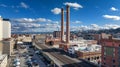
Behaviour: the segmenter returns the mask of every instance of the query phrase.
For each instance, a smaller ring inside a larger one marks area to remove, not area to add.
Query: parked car
[[[20,65],[20,62],[15,62],[14,61],[13,66],[15,66],[15,67]]]
[[[30,60],[29,58],[26,62],[27,65],[32,64],[31,58]]]
[[[34,66],[38,66],[39,65],[37,60],[35,58],[32,62],[32,63]]]
[[[33,56],[33,54],[29,54],[29,56]]]

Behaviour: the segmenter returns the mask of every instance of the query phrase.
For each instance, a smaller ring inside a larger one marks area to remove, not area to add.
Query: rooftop
[[[96,43],[98,42],[95,40],[91,40],[79,39],[74,39],[76,40],[72,40],[70,41],[70,45],[74,45],[81,46],[87,44],[93,44],[93,42],[97,42]]]
[[[1,63],[5,58],[7,55],[5,53],[4,55],[0,55],[0,65]]]
[[[9,19],[7,19],[3,18],[3,21],[9,21]]]
[[[75,44],[77,45],[73,45],[72,48],[73,48],[77,51],[86,52],[92,52],[101,51],[101,45],[93,44]]]
[[[92,52],[101,51],[101,45],[88,45],[84,47],[79,47],[78,51],[87,52]]]

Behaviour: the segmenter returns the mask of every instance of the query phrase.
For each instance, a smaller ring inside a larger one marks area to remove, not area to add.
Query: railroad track
[[[36,42],[37,45],[44,50],[45,49],[50,49],[51,52],[48,53],[63,63],[68,66],[69,64],[69,67],[84,67],[82,65],[75,61],[71,59],[59,54],[60,53],[54,52],[56,51],[51,48],[49,48],[44,45],[40,44]],[[65,65],[64,67],[66,67]]]

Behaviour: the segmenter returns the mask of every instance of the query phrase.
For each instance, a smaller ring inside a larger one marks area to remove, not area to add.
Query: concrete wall
[[[9,21],[3,21],[3,38],[10,38],[11,36],[11,25]]]
[[[15,43],[14,41],[3,41],[3,49],[2,47],[3,51],[2,49],[2,54],[6,54],[10,56],[11,56],[11,55],[13,52],[13,47]]]
[[[2,31],[2,27],[3,21],[2,23],[2,18],[0,16],[0,42],[2,39],[2,33],[3,35]]]
[[[11,52],[10,47],[10,42],[8,41],[4,41],[3,44],[3,54],[7,54],[10,55],[10,50]]]

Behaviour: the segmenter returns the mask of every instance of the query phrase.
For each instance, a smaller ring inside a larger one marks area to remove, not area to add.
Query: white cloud
[[[101,25],[101,26],[96,24],[92,24],[90,25],[85,25],[77,26],[73,26],[71,27],[71,31],[81,30],[81,31],[85,30],[83,31],[88,30],[95,30],[108,29],[115,29],[120,28],[120,25],[114,24],[109,24]]]
[[[19,23],[20,27],[30,28],[31,27],[36,28],[42,26],[40,24],[34,23]]]
[[[32,23],[14,23],[16,24],[12,24],[12,31],[15,32],[20,32],[18,31],[25,32],[51,32],[57,30],[59,29],[57,28],[61,27],[57,24],[48,23],[44,24]]]
[[[73,23],[77,24],[81,24],[82,22],[77,20],[74,22]]]
[[[120,28],[120,25],[114,24],[105,24],[103,27],[106,29],[115,29]]]
[[[54,21],[55,24],[59,24],[61,22],[57,21]]]
[[[39,18],[34,21],[41,22],[46,22],[48,20],[44,18]]]
[[[100,26],[96,24],[91,24],[91,29],[95,30],[99,30],[100,28]]]
[[[25,8],[29,8],[29,6],[23,2],[20,3],[21,7]]]
[[[95,28],[100,27],[96,24],[91,24],[91,26]]]
[[[29,18],[21,18],[17,19],[13,19],[12,21],[17,22],[23,22],[21,23],[30,22],[28,23],[32,22],[35,22],[35,19]]]
[[[52,22],[52,20],[44,18],[39,18],[35,19],[31,18],[20,18],[16,19],[12,19],[11,21],[16,22],[27,23],[40,22]]]
[[[113,11],[118,11],[118,9],[114,7],[111,7],[110,10]]]
[[[104,18],[109,19],[116,20],[120,20],[120,16],[108,15],[103,15]]]
[[[60,30],[60,26],[57,22],[57,20],[55,24],[55,22],[53,23],[37,24],[39,23],[17,23],[13,24],[12,22],[12,31],[17,32],[21,31],[22,32],[52,32],[58,30]],[[102,26],[95,24],[91,24],[89,25],[85,25],[75,26],[71,26],[70,29],[71,31],[75,31],[78,30],[76,31],[81,30],[83,31],[84,30],[94,30],[107,29],[115,29],[120,28],[120,25],[114,24],[110,24],[100,25]]]
[[[47,22],[52,22],[52,20],[48,19],[47,18]]]
[[[25,3],[23,2],[19,3],[21,4],[15,5],[10,5],[0,4],[1,7],[5,7],[14,8],[25,8],[26,9],[30,7]]]
[[[61,13],[61,9],[59,8],[55,8],[50,11],[53,12],[55,14],[60,14]]]
[[[65,3],[64,4],[64,5],[68,5],[72,7],[77,10],[80,8],[83,8],[83,6],[75,2],[76,3],[67,2]]]
[[[0,4],[1,7],[6,7],[8,6],[4,4]]]

